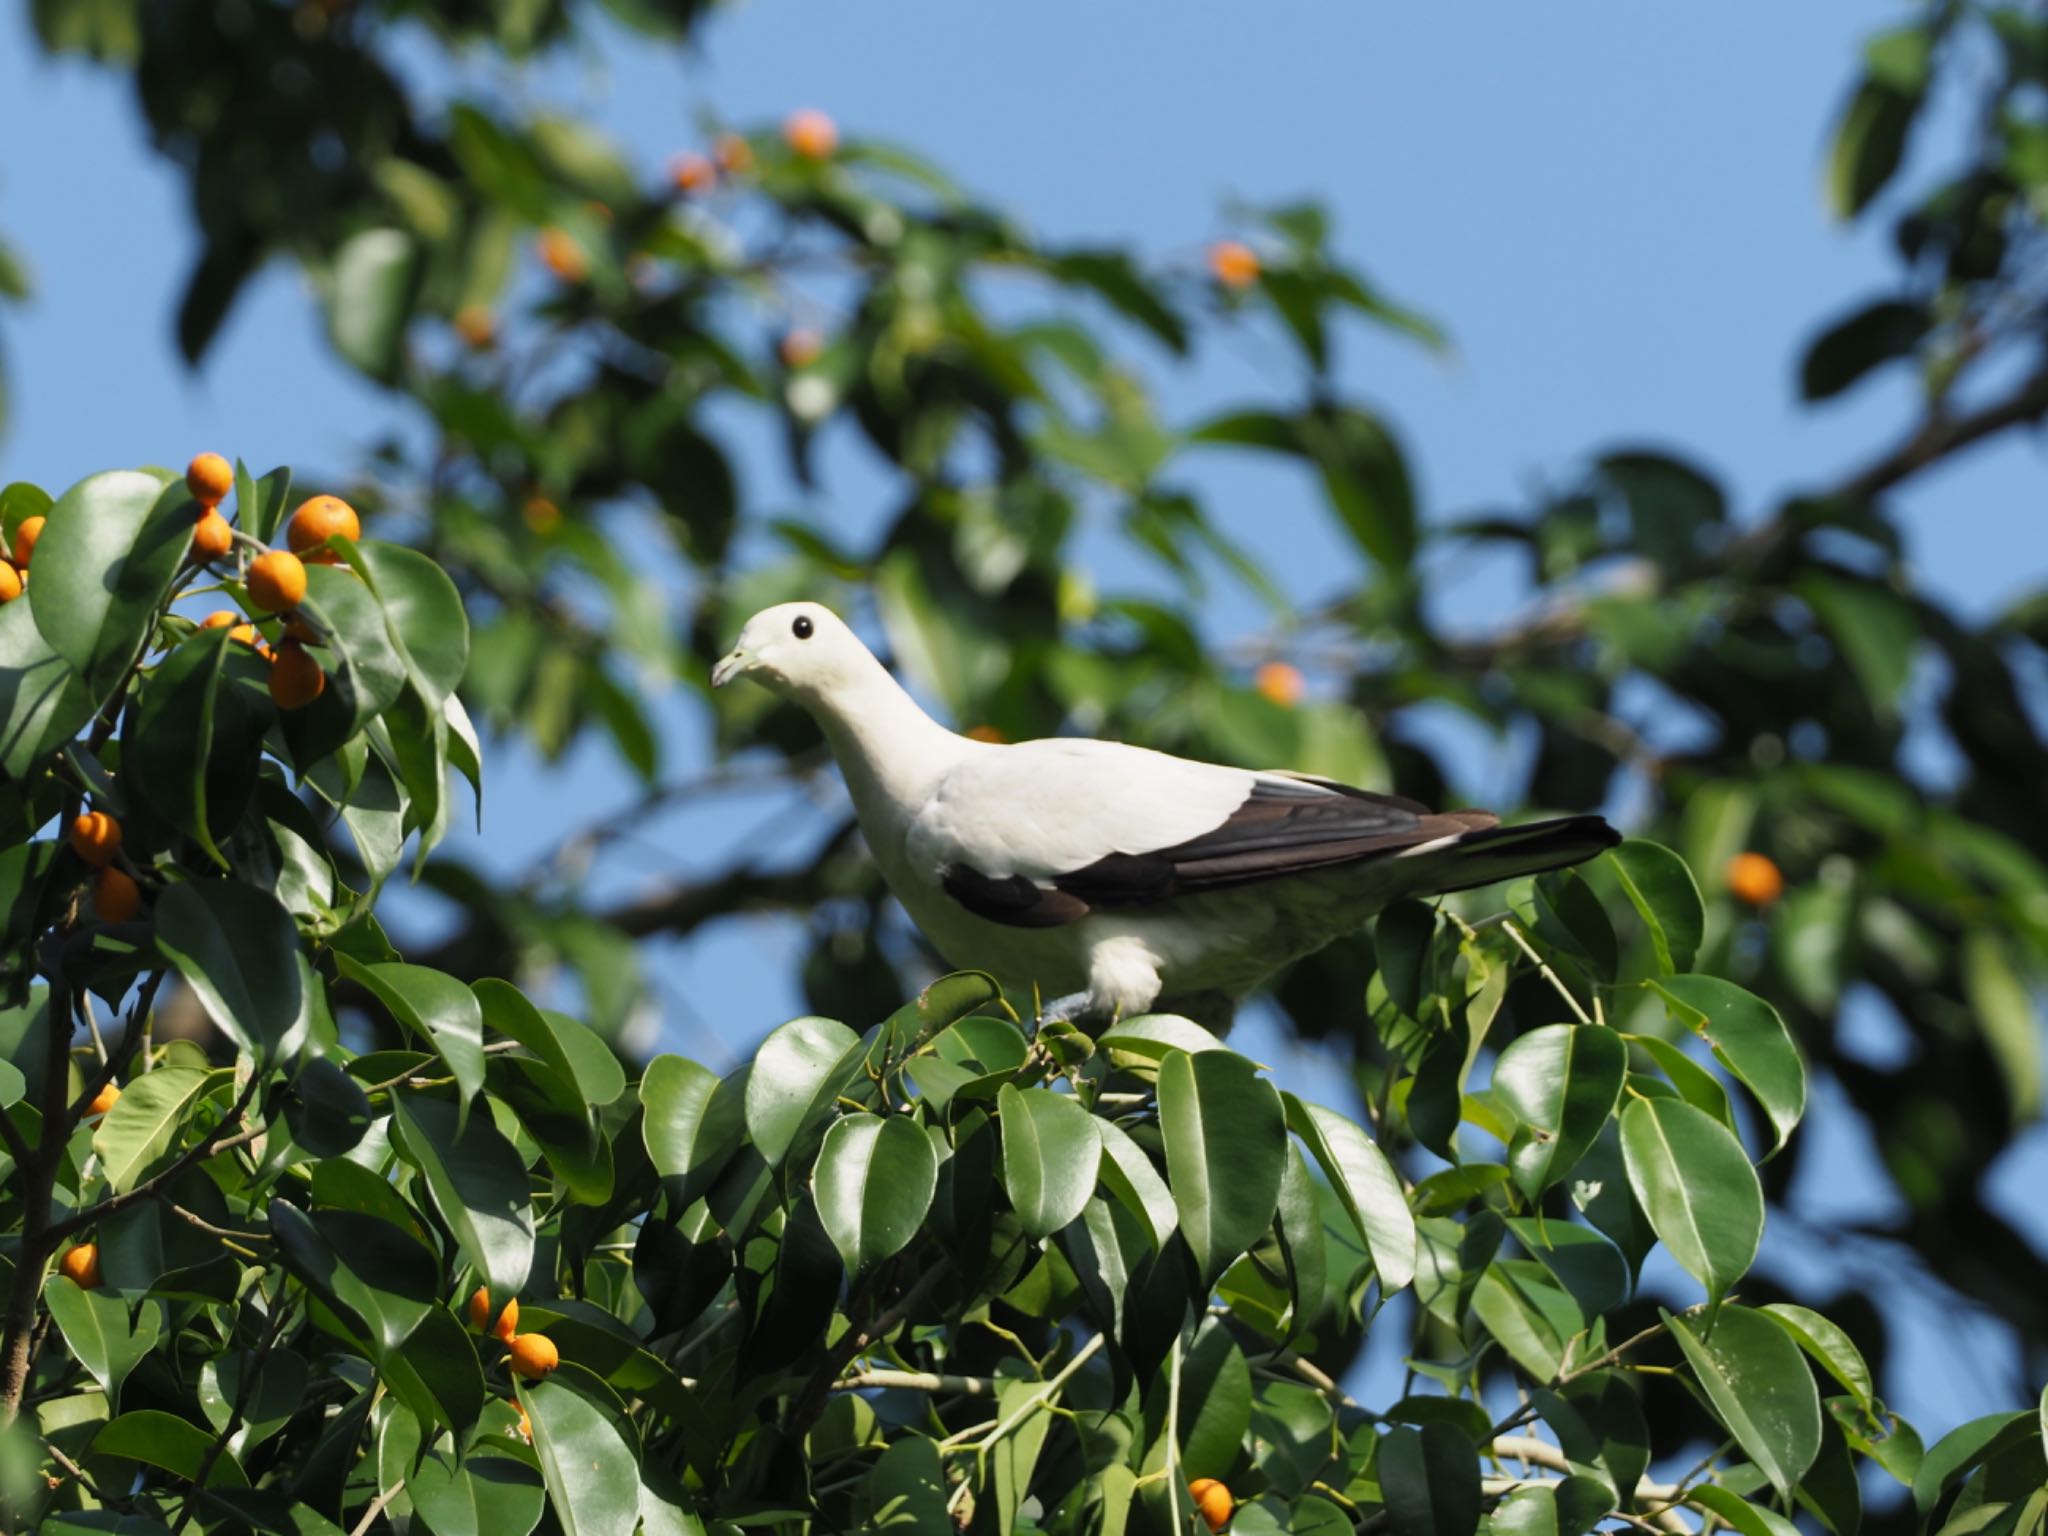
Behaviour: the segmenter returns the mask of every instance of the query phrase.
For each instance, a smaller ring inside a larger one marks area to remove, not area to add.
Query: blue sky
[[[1274,4],[1174,8],[1048,0],[1030,6],[962,6],[951,0],[871,0],[859,7],[757,3],[720,18],[684,56],[608,42],[515,88],[587,113],[617,135],[649,174],[696,137],[699,114],[772,122],[797,105],[824,107],[850,132],[909,143],[1046,237],[1130,240],[1161,259],[1194,260],[1230,197],[1263,204],[1312,194],[1332,206],[1339,242],[1390,294],[1434,316],[1456,343],[1448,361],[1369,334],[1344,349],[1346,382],[1386,410],[1410,449],[1424,500],[1435,516],[1516,503],[1605,448],[1649,444],[1679,451],[1717,473],[1746,514],[1861,463],[1904,427],[1914,400],[1904,380],[1880,382],[1822,410],[1799,407],[1793,381],[1800,343],[1817,324],[1892,280],[1883,223],[1843,230],[1823,213],[1821,151],[1864,34],[1886,14],[1849,0],[1787,6],[1673,7],[1590,0],[1565,8]],[[240,303],[202,373],[186,373],[171,346],[171,313],[196,242],[178,180],[147,153],[136,108],[117,78],[39,60],[18,9],[0,27],[0,225],[34,268],[36,303],[0,320],[14,408],[0,473],[60,487],[98,468],[219,448],[257,463],[346,468],[374,435],[408,424],[395,404],[330,363],[299,276],[273,268]],[[1940,590],[1984,613],[2038,581],[2044,552],[2037,449],[2007,442],[1930,476],[1903,497],[1913,560]],[[798,1008],[787,929],[743,922],[655,954],[663,1001],[662,1042],[720,1064]],[[637,790],[601,751],[576,754],[554,775],[508,748],[493,763],[486,831],[464,853],[508,871],[560,838],[559,807],[627,805]],[[1952,1426],[2008,1390],[1993,1333],[1932,1311],[1892,1284],[1904,1335],[1893,1395],[1929,1431]],[[1352,555],[1299,484],[1280,470],[1209,462],[1200,481],[1229,528],[1254,530],[1291,591],[1313,598]],[[1167,416],[1178,421],[1285,384],[1281,349],[1250,338],[1154,374]],[[882,483],[841,445],[821,499],[806,500],[755,453],[743,468],[754,503],[803,509],[843,530],[873,526]],[[665,817],[604,879],[616,889],[702,863],[735,823],[724,808]],[[1828,1146],[1806,1198],[1869,1202],[1868,1181],[1845,1177],[1867,1153],[1823,1094],[1807,1131]],[[1449,612],[1481,623],[1514,595],[1505,575],[1488,571],[1446,597]],[[701,757],[702,707],[687,697],[663,713],[672,770]],[[1254,1019],[1245,1048],[1303,1080],[1319,1065]],[[2011,1208],[2048,1167],[2040,1135],[1999,1179]],[[1219,639],[1258,623],[1250,600],[1226,590],[1210,616]],[[1952,112],[1915,149],[1921,167],[1941,158]],[[1097,542],[1106,587],[1141,579]],[[1463,776],[1481,788],[1498,767],[1474,749]]]

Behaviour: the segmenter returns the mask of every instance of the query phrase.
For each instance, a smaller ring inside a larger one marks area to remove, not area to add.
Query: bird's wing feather
[[[1433,815],[1413,802],[1287,772],[1256,773],[1196,763],[1145,750],[1092,741],[1060,740],[1022,744],[977,755],[949,774],[915,820],[908,842],[914,859],[937,872],[949,896],[976,915],[1013,926],[1054,926],[1077,920],[1094,908],[1157,904],[1181,895],[1228,888],[1407,850],[1494,824],[1494,817],[1477,811]]]

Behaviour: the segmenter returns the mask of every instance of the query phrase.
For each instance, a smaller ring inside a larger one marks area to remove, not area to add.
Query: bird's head
[[[761,610],[746,622],[732,650],[716,664],[710,677],[714,688],[745,675],[784,697],[821,696],[858,679],[877,665],[867,647],[834,612],[815,602],[789,602]]]

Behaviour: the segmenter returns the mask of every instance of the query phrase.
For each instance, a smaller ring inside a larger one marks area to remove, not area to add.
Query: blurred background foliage
[[[286,260],[311,278],[336,352],[403,402],[409,425],[366,455],[352,493],[375,535],[414,541],[457,577],[476,628],[465,697],[495,738],[523,737],[551,760],[600,738],[645,780],[647,813],[743,784],[786,790],[789,828],[767,856],[736,842],[716,870],[603,906],[589,892],[623,824],[576,828],[522,881],[488,878],[444,857],[426,873],[461,921],[401,950],[462,976],[565,977],[598,1023],[619,1031],[642,1000],[634,949],[745,912],[788,912],[811,936],[803,988],[827,1016],[878,1018],[933,968],[866,861],[814,731],[763,693],[720,702],[709,760],[663,761],[649,701],[693,689],[749,611],[800,594],[849,607],[955,722],[1012,739],[1077,730],[1230,762],[1297,767],[1443,804],[1456,796],[1428,711],[1458,715],[1525,768],[1517,811],[1607,809],[1712,872],[1754,849],[1784,872],[1783,899],[1748,903],[1715,882],[1703,968],[1769,995],[1863,1120],[1899,1198],[1897,1223],[1868,1233],[2012,1327],[2033,1380],[2048,1370],[2048,1290],[2027,1239],[1979,1197],[1980,1177],[2042,1108],[2039,990],[2048,958],[2048,773],[2039,714],[2048,593],[1970,621],[1916,585],[1887,497],[1972,444],[2033,428],[2047,412],[2048,21],[2035,6],[1935,3],[1872,38],[1827,154],[1826,196],[1852,220],[1888,185],[1937,82],[1976,98],[1969,153],[1911,194],[1896,225],[1896,282],[1817,319],[1799,374],[1808,399],[1837,396],[1879,370],[1910,371],[1923,387],[1920,421],[1847,474],[1774,507],[1732,507],[1712,467],[1635,447],[1595,455],[1576,482],[1473,515],[1419,505],[1396,419],[1339,386],[1335,355],[1363,327],[1441,345],[1436,327],[1375,287],[1313,205],[1230,210],[1237,250],[1201,258],[1039,242],[917,154],[805,124],[704,128],[702,148],[652,185],[592,129],[506,90],[426,91],[406,60],[571,54],[600,16],[669,45],[718,20],[687,0],[33,0],[43,46],[131,74],[148,134],[185,177],[205,245],[175,318],[179,346],[196,365],[252,274]],[[1364,580],[1308,594],[1281,591],[1260,555],[1290,530],[1255,507],[1205,504],[1188,467],[1211,454],[1274,456],[1300,468],[1364,558]],[[752,496],[741,456],[768,422],[806,485],[829,438],[858,441],[892,487],[871,539],[851,545]],[[1277,997],[1294,1029],[1347,1048],[1368,1098],[1396,1070],[1364,942],[1298,967]],[[1221,417],[1163,420],[1155,383],[1194,351],[1249,330],[1284,348],[1290,365]],[[1529,601],[1483,633],[1448,625],[1426,579],[1505,550],[1524,562]],[[1216,582],[1242,583],[1269,606],[1264,635],[1220,647],[1201,621]],[[1889,1015],[1906,1044],[1880,1061],[1840,1038],[1845,998]],[[1141,555],[1148,579],[1107,590],[1091,577],[1108,546]],[[1555,1003],[1535,991],[1507,999],[1519,1028],[1550,1021]],[[1781,1195],[1803,1156],[1799,1142],[1763,1172]],[[0,246],[0,297],[20,291],[19,269]],[[1845,1317],[1881,1356],[1881,1320]]]

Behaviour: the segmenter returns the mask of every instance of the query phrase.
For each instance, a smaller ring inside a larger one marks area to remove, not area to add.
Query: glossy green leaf
[[[1471,1298],[1471,1308],[1493,1338],[1534,1381],[1549,1381],[1560,1375],[1570,1341],[1586,1328],[1586,1318],[1570,1294],[1540,1266],[1528,1261],[1496,1261],[1480,1276]]]
[[[83,1289],[62,1274],[48,1281],[43,1296],[51,1317],[71,1353],[106,1393],[109,1403],[118,1409],[121,1385],[132,1370],[156,1347],[162,1330],[162,1308],[152,1300],[134,1308],[131,1300],[105,1288]]]
[[[1629,838],[1607,853],[1624,893],[1642,919],[1662,974],[1690,971],[1705,935],[1705,906],[1691,869],[1679,856],[1661,844],[1642,838]]]
[[[303,1043],[308,1002],[296,927],[287,911],[270,892],[233,880],[207,880],[170,885],[157,900],[156,923],[158,946],[175,967],[213,1022],[243,1049],[264,1062],[292,1054]]]
[[[546,1499],[543,1477],[522,1462],[506,1456],[473,1455],[457,1463],[446,1443],[433,1448],[412,1470],[406,1486],[416,1520],[436,1536],[526,1536],[538,1522]]]
[[[1038,1239],[1052,1234],[1079,1216],[1095,1186],[1103,1147],[1092,1117],[1071,1096],[1044,1088],[1022,1091],[1007,1083],[997,1096],[998,1118],[1001,1129],[1003,1180],[1012,1205],[1026,1233]]]
[[[1116,1122],[1098,1118],[1095,1124],[1102,1142],[1103,1156],[1098,1172],[1102,1183],[1119,1202],[1145,1222],[1155,1248],[1163,1246],[1177,1228],[1179,1217],[1171,1189],[1146,1152]]]
[[[173,649],[157,666],[144,689],[133,739],[137,786],[171,824],[194,838],[223,870],[228,865],[209,831],[208,778],[213,745],[216,696],[220,687],[223,663],[232,640],[227,628],[199,631]]]
[[[130,1080],[117,1102],[93,1131],[92,1143],[114,1191],[123,1192],[136,1186],[168,1152],[192,1117],[214,1077],[194,1068],[165,1066]]]
[[[1950,1486],[2003,1450],[2034,1434],[2038,1426],[2037,1414],[2023,1411],[1991,1413],[1965,1422],[1927,1448],[1912,1481],[1914,1503],[1923,1516],[1935,1509]]]
[[[195,1480],[215,1437],[189,1421],[160,1410],[146,1409],[126,1413],[106,1424],[92,1439],[94,1455],[120,1457],[164,1469],[188,1481]],[[249,1481],[235,1457],[223,1450],[210,1470],[207,1481],[247,1488]]]
[[[1432,1316],[1453,1329],[1461,1327],[1474,1290],[1498,1249],[1505,1231],[1500,1215],[1483,1209],[1461,1224],[1442,1217],[1426,1217],[1418,1221],[1418,1261],[1416,1282],[1419,1299]]]
[[[1859,1405],[1869,1411],[1875,1404],[1873,1377],[1858,1347],[1841,1327],[1813,1310],[1793,1303],[1769,1303],[1760,1311],[1778,1322],[1815,1362],[1852,1394]]]
[[[1332,1111],[1283,1092],[1286,1124],[1316,1159],[1370,1250],[1383,1293],[1389,1294],[1409,1284],[1416,1272],[1416,1227],[1400,1181],[1385,1155],[1363,1130]]]
[[[1884,363],[1911,356],[1933,327],[1934,318],[1923,304],[1889,299],[1866,304],[1830,325],[1810,343],[1801,362],[1800,383],[1802,397],[1810,401],[1830,398],[1843,392]]]
[[[1996,934],[1977,928],[1964,936],[1961,954],[1964,993],[1979,1030],[2002,1072],[2006,1099],[2015,1125],[2033,1121],[2042,1104],[2043,1067],[2040,1031],[2033,1001],[2011,958],[2007,947]]]
[[[1501,1053],[1494,1067],[1492,1090],[1518,1121],[1509,1150],[1509,1163],[1519,1187],[1532,1199],[1568,1176],[1614,1111],[1626,1070],[1627,1049],[1617,1033],[1601,1026],[1560,1024],[1541,1027],[1515,1039]]]
[[[1860,85],[1835,132],[1828,170],[1828,190],[1834,213],[1841,218],[1853,218],[1882,190],[1899,166],[1919,104],[1918,97],[1872,77]]]
[[[403,229],[365,229],[350,236],[335,252],[325,286],[329,337],[338,354],[374,379],[389,382],[396,378],[403,356],[404,334],[423,265],[417,243]]]
[[[934,1195],[939,1163],[929,1138],[915,1122],[902,1116],[849,1115],[833,1123],[825,1135],[813,1173],[813,1188],[821,1221],[851,1275],[857,1279],[907,1246],[919,1231]]]
[[[487,1115],[473,1115],[463,1126],[455,1105],[416,1093],[393,1095],[394,1138],[403,1154],[424,1176],[436,1208],[494,1295],[516,1296],[525,1285],[533,1258],[534,1227],[526,1169],[516,1149],[500,1133]]]
[[[229,1445],[239,1453],[261,1443],[282,1429],[303,1407],[309,1376],[305,1360],[287,1350],[275,1348],[259,1362],[254,1350],[235,1350],[213,1356],[202,1366],[197,1397],[201,1410],[216,1434],[226,1430],[239,1402],[241,1406],[240,1423]]]
[[[1661,1314],[1722,1423],[1782,1497],[1789,1497],[1819,1454],[1821,1435],[1820,1405],[1812,1374],[1798,1345],[1776,1320],[1731,1302],[1716,1309],[1709,1318]]]
[[[1288,1324],[1290,1339],[1302,1336],[1317,1325],[1326,1299],[1328,1248],[1319,1193],[1303,1152],[1293,1139],[1285,1137],[1286,1158],[1276,1216],[1276,1234],[1287,1273],[1289,1305]]]
[[[744,1121],[754,1146],[771,1167],[779,1165],[807,1124],[827,1107],[842,1060],[859,1042],[858,1035],[840,1023],[822,1018],[803,1017],[784,1024],[770,1034],[756,1054],[744,1088]]]
[[[1192,1054],[1228,1049],[1217,1036],[1192,1021],[1176,1015],[1155,1014],[1137,1016],[1119,1021],[1098,1037],[1097,1043],[1100,1048],[1125,1052],[1155,1061],[1163,1060],[1172,1050]]]
[[[430,968],[400,963],[364,964],[343,953],[336,956],[343,975],[364,985],[412,1035],[431,1043],[455,1079],[464,1115],[483,1082],[482,1009],[475,994],[454,977]]]
[[[464,1441],[483,1413],[489,1397],[473,1336],[447,1307],[428,1305],[401,1344],[383,1349],[377,1361],[386,1385],[424,1427],[442,1426]]]
[[[470,637],[466,611],[454,582],[434,560],[419,551],[376,540],[362,540],[349,551],[350,564],[360,571],[384,609],[388,638],[407,676],[441,720],[441,702],[459,686],[468,664]]]
[[[1637,1099],[1628,1104],[1621,1118],[1621,1144],[1628,1178],[1640,1209],[1676,1261],[1706,1287],[1711,1297],[1721,1296],[1747,1271],[1759,1246],[1765,1213],[1761,1188],[1750,1161],[1731,1131],[1703,1111],[1676,1099]]]
[[[1618,1249],[1600,1233],[1564,1220],[1510,1217],[1506,1225],[1526,1251],[1571,1294],[1588,1318],[1597,1318],[1624,1304],[1630,1294],[1629,1266]]]
[[[1429,1423],[1418,1428],[1402,1425],[1388,1430],[1380,1439],[1378,1449],[1378,1478],[1388,1520],[1397,1536],[1470,1536],[1477,1530],[1482,1506],[1479,1467],[1474,1445],[1464,1432],[1449,1423]]]
[[[1627,1034],[1624,1039],[1650,1056],[1682,1099],[1707,1113],[1733,1131],[1738,1129],[1728,1092],[1714,1073],[1691,1059],[1679,1045],[1656,1036]]]
[[[1179,1429],[1183,1468],[1189,1477],[1219,1477],[1227,1476],[1240,1454],[1240,1446],[1250,1427],[1253,1389],[1250,1367],[1231,1332],[1219,1319],[1210,1318],[1199,1328],[1182,1361]]]
[[[92,717],[94,698],[84,679],[60,656],[36,626],[30,598],[0,605],[0,774],[17,781],[27,777],[33,764],[70,738]]]
[[[487,1059],[486,1090],[516,1117],[520,1128],[541,1149],[547,1168],[561,1181],[566,1198],[585,1205],[604,1205],[613,1194],[615,1170],[610,1145],[601,1134],[592,1111],[571,1081],[545,1062],[514,1054],[497,1054]]]
[[[616,1536],[634,1531],[638,1522],[640,1478],[637,1455],[616,1424],[587,1398],[557,1379],[519,1387],[518,1395],[530,1418],[534,1446],[555,1516],[565,1536]]]
[[[899,1536],[921,1536],[924,1532],[940,1530],[951,1522],[946,1510],[948,1485],[935,1441],[921,1436],[906,1436],[892,1442],[877,1459],[863,1483],[862,1496],[868,1512],[862,1530]]]
[[[1735,984],[1711,976],[1674,976],[1652,984],[1665,999],[1673,1017],[1707,1041],[1717,1060],[1751,1091],[1770,1119],[1777,1135],[1772,1151],[1780,1150],[1803,1114],[1807,1092],[1805,1066],[1781,1016],[1770,1004]]]
[[[1284,1111],[1277,1092],[1250,1061],[1229,1051],[1191,1055],[1176,1051],[1162,1060],[1158,1076],[1159,1119],[1165,1145],[1168,1181],[1179,1216],[1179,1229],[1193,1255],[1201,1285],[1210,1286],[1234,1261],[1268,1232],[1277,1207],[1287,1145]]]
[[[686,1207],[707,1190],[746,1135],[743,1098],[746,1084],[744,1073],[721,1079],[697,1063],[678,1056],[662,1055],[650,1062],[639,1089],[643,1111],[642,1131],[648,1154],[660,1176],[681,1180],[676,1201]]]
[[[317,1210],[309,1215],[287,1201],[272,1200],[267,1216],[281,1262],[334,1314],[338,1321],[380,1360],[401,1349],[428,1312],[438,1307],[439,1265],[430,1251],[394,1224],[378,1216],[343,1210]]]
[[[1691,1490],[1691,1501],[1716,1515],[1741,1536],[1798,1536],[1798,1527],[1770,1508],[1751,1503],[1729,1488],[1702,1481]]]
[[[94,701],[106,698],[122,679],[154,625],[157,610],[189,548],[195,506],[182,484],[153,473],[113,471],[89,477],[65,492],[53,507],[35,551],[31,600],[34,621],[55,652],[83,679]]]
[[[317,563],[307,567],[307,597],[302,606],[322,641],[315,653],[330,681],[319,697],[303,709],[280,713],[280,725],[297,764],[303,769],[334,751],[396,703],[407,681],[403,663],[390,641],[383,610],[366,584],[352,571]]]

